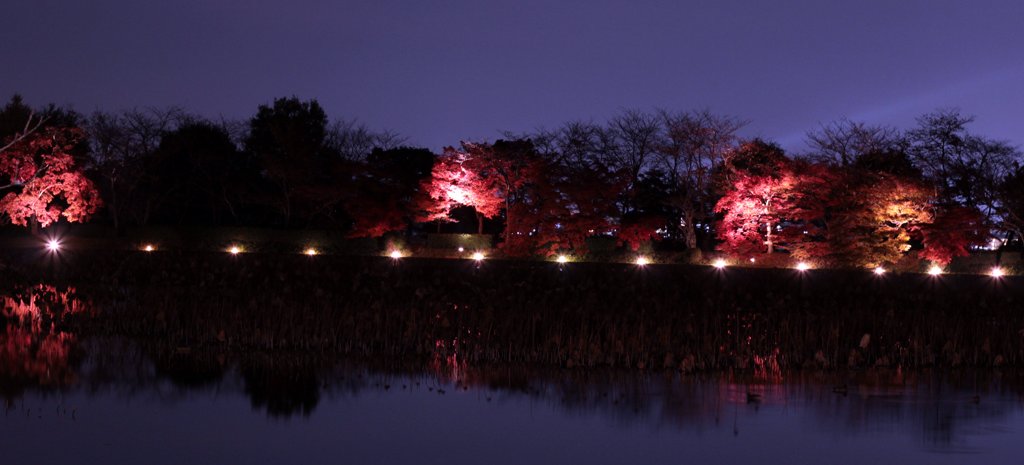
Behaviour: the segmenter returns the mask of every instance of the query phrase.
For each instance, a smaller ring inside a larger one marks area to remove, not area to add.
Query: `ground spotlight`
[[[476,252],[474,253],[473,253],[471,258],[476,261],[481,261],[486,257],[480,252]]]
[[[390,258],[395,259],[399,259],[403,257],[403,256],[402,252],[396,249],[397,250],[392,250],[389,254]]]
[[[642,267],[647,265],[650,263],[648,259],[644,256],[636,257],[635,264]]]
[[[927,271],[929,275],[936,276],[941,275],[943,272],[942,268],[937,265],[932,265]]]
[[[720,269],[724,269],[727,265],[724,259],[716,259],[712,264],[715,268]]]
[[[1005,272],[1002,268],[997,266],[998,267],[994,267],[990,270],[989,275],[994,278],[1000,278],[1004,276]]]
[[[46,246],[49,251],[54,253],[58,252],[61,248],[62,243],[56,239],[51,239],[47,242]]]
[[[886,271],[883,267],[879,266],[875,268],[874,267],[873,273],[877,275],[882,275],[886,273]]]
[[[155,251],[155,247],[151,244],[147,244],[143,246],[143,251],[147,252],[151,252]]]
[[[810,269],[810,265],[808,263],[804,262],[800,262],[796,265],[796,269],[801,272],[806,271]]]
[[[230,254],[235,255],[237,255],[242,252],[242,248],[236,245],[233,245],[227,250]]]
[[[560,255],[556,258],[556,262],[560,264],[564,264],[568,262],[568,257],[564,255]]]
[[[318,255],[319,252],[315,248],[311,247],[306,249],[305,248],[304,254],[308,256],[313,256]]]

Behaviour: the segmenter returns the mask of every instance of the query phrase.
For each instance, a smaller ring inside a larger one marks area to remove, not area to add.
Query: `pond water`
[[[463,372],[460,380],[446,370],[398,374],[349,367],[304,374],[288,368],[280,373],[248,373],[233,367],[211,378],[178,370],[171,376],[134,355],[121,355],[118,368],[86,354],[76,373],[56,386],[4,385],[6,403],[0,427],[4,456],[20,463],[293,463],[604,463],[1019,463],[1024,420],[1020,394],[989,374],[949,376],[930,373],[907,377],[894,372],[791,376],[767,380],[744,376],[687,376],[629,373],[557,373]]]
[[[62,327],[52,309],[73,315],[90,312],[67,291],[39,287],[31,300],[5,297],[0,329],[0,393],[4,399],[0,428],[0,445],[5,463],[203,464],[208,463],[289,464],[342,463],[384,464],[655,463],[951,463],[1019,463],[1024,449],[1024,377],[1015,372],[926,371],[907,373],[894,369],[837,372],[680,374],[672,372],[475,368],[448,352],[421,366],[354,363],[306,353],[268,355],[164,348],[118,336],[73,334]]]

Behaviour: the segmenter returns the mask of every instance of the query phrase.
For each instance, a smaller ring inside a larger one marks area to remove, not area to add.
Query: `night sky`
[[[62,103],[82,112],[175,105],[208,117],[248,118],[260,104],[284,95],[318,99],[332,118],[357,118],[372,128],[398,130],[412,144],[436,149],[463,140],[498,139],[500,130],[525,131],[577,119],[600,122],[624,108],[707,109],[751,120],[743,135],[772,138],[791,150],[802,151],[805,131],[840,117],[907,127],[920,113],[951,106],[977,116],[974,132],[1020,145],[1024,142],[1024,2],[1016,1],[648,1],[425,1],[95,0],[5,2],[0,37],[0,96],[21,92],[31,104]]]

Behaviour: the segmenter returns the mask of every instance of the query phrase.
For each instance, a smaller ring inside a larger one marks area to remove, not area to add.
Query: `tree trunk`
[[[687,249],[693,249],[697,248],[696,227],[694,223],[694,219],[695,215],[692,211],[684,212],[684,219],[685,223],[684,228],[684,236]]]
[[[767,223],[766,238],[767,252],[769,255],[773,253],[774,247],[772,239],[772,224],[769,220]]]
[[[478,212],[476,214],[478,225],[477,234],[483,234],[484,219],[483,215]]]

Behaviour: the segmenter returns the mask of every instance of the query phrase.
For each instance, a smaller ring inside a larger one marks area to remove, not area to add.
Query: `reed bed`
[[[7,288],[45,283],[74,287],[96,310],[72,314],[60,324],[78,335],[135,339],[161,353],[296,353],[371,360],[397,364],[426,362],[470,366],[606,367],[691,372],[736,369],[766,374],[797,368],[834,369],[877,367],[995,367],[1024,365],[1024,278],[957,275],[888,274],[880,277],[861,270],[714,269],[709,267],[573,263],[415,259],[404,258],[241,254],[236,256],[196,252],[124,252],[108,255],[90,250],[43,262],[27,255],[6,257],[9,269],[1,283]]]

